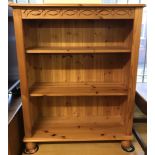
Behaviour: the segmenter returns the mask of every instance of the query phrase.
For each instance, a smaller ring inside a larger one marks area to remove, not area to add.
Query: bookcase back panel
[[[120,53],[116,55],[114,54],[109,54],[104,54],[63,54],[57,54],[53,55],[49,54],[36,54],[38,55],[32,54],[27,56],[28,62],[27,67],[28,69],[29,85],[31,85],[35,82],[69,82],[67,83],[74,82],[91,82],[112,83],[118,83],[127,85],[128,79],[128,75],[127,77],[130,61],[129,62],[130,56],[130,54],[122,54]]]
[[[82,119],[86,120],[92,119],[92,121],[95,120],[102,121],[102,118],[107,119],[107,120],[111,118],[120,117],[121,119],[122,113],[122,108],[123,104],[127,101],[127,97],[116,97],[113,96],[109,97],[41,97],[36,100],[35,98],[31,98],[32,103],[32,108],[36,110],[32,113],[34,119],[36,120],[36,116],[38,118],[46,117],[45,118],[53,119],[80,120],[82,121]]]
[[[29,20],[26,20],[24,24],[25,36],[25,44],[27,48],[32,47],[78,47],[107,46],[111,46],[130,47],[131,43],[132,28],[133,20],[120,20],[122,21],[116,20],[45,20],[47,21],[41,20],[37,20],[33,21]]]

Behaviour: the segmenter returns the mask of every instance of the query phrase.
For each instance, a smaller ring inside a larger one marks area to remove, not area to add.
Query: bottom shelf
[[[125,130],[120,118],[121,117],[116,117],[112,119],[103,119],[99,121],[90,121],[93,119],[90,119],[87,121],[64,120],[51,120],[45,119],[45,118],[38,121],[35,125],[34,131],[32,137],[26,137],[24,138],[24,142],[69,142],[94,141],[113,140],[132,140],[132,136],[125,135]]]

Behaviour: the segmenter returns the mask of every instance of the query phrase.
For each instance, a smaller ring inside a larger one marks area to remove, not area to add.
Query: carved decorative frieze
[[[86,18],[90,19],[107,18],[134,18],[134,9],[132,8],[51,8],[39,9],[34,8],[36,9],[23,9],[22,12],[22,18],[47,18],[51,19],[53,18],[55,19],[59,17],[59,19],[72,19],[70,18],[79,19],[81,18],[88,19]]]

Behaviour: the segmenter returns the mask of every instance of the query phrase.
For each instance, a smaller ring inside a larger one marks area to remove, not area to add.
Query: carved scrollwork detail
[[[112,12],[111,13],[112,9],[101,9],[100,11],[99,9],[96,13],[97,16],[98,14],[101,15],[110,15]]]
[[[22,10],[22,15],[28,16],[29,14],[32,10],[27,10],[29,9],[25,10]]]
[[[115,16],[119,17],[128,16],[133,16],[134,12],[135,11],[131,8],[132,9],[120,8],[46,8],[44,9],[26,9],[22,10],[22,16],[25,18],[34,17],[51,17],[51,18],[55,16],[61,17],[65,17],[65,18],[73,16],[74,17],[76,16],[77,18],[84,17],[94,16],[92,17],[96,18],[94,17],[98,15],[100,16],[107,17],[111,16],[111,17]]]
[[[98,14],[103,15],[131,15],[133,12],[133,10],[129,9],[101,9],[103,10],[99,10],[98,13]]]
[[[66,9],[68,10],[64,10],[62,14],[62,15],[66,15],[71,16],[76,15],[78,12],[78,10],[74,9],[75,10]]]
[[[38,16],[42,14],[43,12],[43,10],[24,10],[21,12],[27,16],[32,16],[30,15],[34,16]]]
[[[94,15],[95,14],[95,10],[90,10],[86,9],[84,10],[80,10],[82,11],[78,14],[81,15],[87,16]]]
[[[115,11],[117,15],[131,15],[133,12],[133,10],[125,9],[123,10],[119,10]]]
[[[48,15],[53,16],[59,15],[61,12],[61,10],[59,9],[55,10],[44,10],[43,15],[44,13],[44,16]]]
[[[33,10],[29,13],[32,15],[37,16],[42,14],[43,10]]]

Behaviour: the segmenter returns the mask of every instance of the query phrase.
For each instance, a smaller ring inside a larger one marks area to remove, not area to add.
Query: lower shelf
[[[113,96],[111,95],[118,96],[124,96],[128,95],[128,91],[126,87],[122,84],[115,84],[111,83],[107,84],[99,83],[62,83],[55,83],[42,82],[38,83],[35,83],[30,90],[30,96]]]
[[[40,120],[35,126],[34,131],[32,137],[26,137],[24,138],[24,142],[68,142],[95,141],[114,140],[132,140],[132,136],[125,135],[125,131],[123,125],[120,120],[120,119],[116,117],[116,118],[111,121],[111,119],[109,120],[104,121],[100,122],[91,122],[91,118],[90,121],[80,121],[80,123],[75,121],[51,120],[45,119]]]

